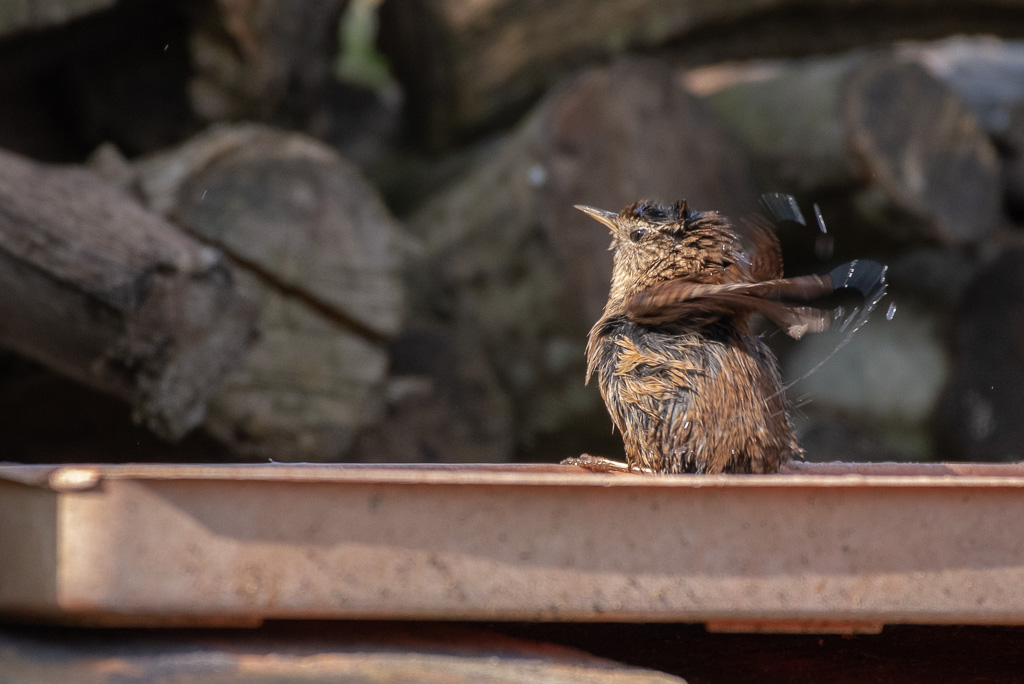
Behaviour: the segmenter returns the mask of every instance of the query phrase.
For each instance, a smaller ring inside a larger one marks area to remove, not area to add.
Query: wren
[[[885,267],[863,259],[839,266],[829,274],[784,278],[781,248],[774,228],[787,221],[806,225],[793,197],[772,193],[761,198],[768,215],[753,215],[735,223],[717,212],[692,210],[684,200],[668,206],[641,200],[616,213],[579,205],[575,207],[611,229],[614,264],[609,298],[602,315],[589,333],[587,348],[587,380],[596,375],[602,397],[625,446],[626,463],[587,455],[563,461],[593,470],[662,473],[772,473],[803,452],[794,433],[777,359],[751,326],[752,314],[761,314],[793,338],[829,328],[835,313],[812,302],[845,287],[854,289],[873,307],[885,292]]]

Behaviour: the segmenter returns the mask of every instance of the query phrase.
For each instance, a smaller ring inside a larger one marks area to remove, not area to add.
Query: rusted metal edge
[[[591,473],[575,467],[550,464],[208,464],[108,464],[30,465],[0,463],[0,480],[50,488],[56,491],[81,491],[95,486],[102,480],[183,480],[212,481],[235,480],[277,482],[392,483],[453,485],[552,486],[651,488],[749,487],[1024,487],[1024,463],[989,464],[967,463],[797,463],[776,475],[655,475]]]

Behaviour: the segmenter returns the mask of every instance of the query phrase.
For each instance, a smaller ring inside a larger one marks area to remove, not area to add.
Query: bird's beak
[[[584,205],[574,205],[575,208],[588,215],[607,226],[610,230],[616,230],[615,220],[619,217],[617,213],[604,210]]]

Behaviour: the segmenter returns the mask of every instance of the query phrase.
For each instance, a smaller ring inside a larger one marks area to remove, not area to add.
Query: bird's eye
[[[629,238],[633,243],[639,242],[643,238],[647,231],[643,229],[637,229],[630,233]]]

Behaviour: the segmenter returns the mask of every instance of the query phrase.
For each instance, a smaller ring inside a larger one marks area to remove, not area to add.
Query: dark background
[[[551,461],[585,451],[617,456],[621,449],[595,388],[583,386],[584,335],[604,304],[610,266],[606,234],[570,208],[578,202],[615,210],[643,196],[742,215],[763,191],[791,192],[809,217],[818,203],[830,234],[825,242],[812,227],[782,233],[788,273],[822,272],[851,258],[870,257],[889,264],[890,294],[862,329],[790,341],[766,325],[764,330],[781,361],[802,442],[813,460],[1021,460],[1024,362],[1024,42],[1024,2],[733,2],[725,10],[700,2],[357,1],[49,0],[0,10],[0,149],[50,165],[89,168],[124,198],[227,256],[240,282],[259,281],[262,335],[210,398],[203,422],[179,442],[168,441],[133,423],[130,403],[65,377],[33,353],[0,352],[0,427],[7,461]],[[26,229],[17,198],[0,197],[0,229]],[[187,169],[171,190],[153,189],[177,164]],[[385,321],[368,333],[359,320]],[[804,373],[845,345],[807,378]]]

